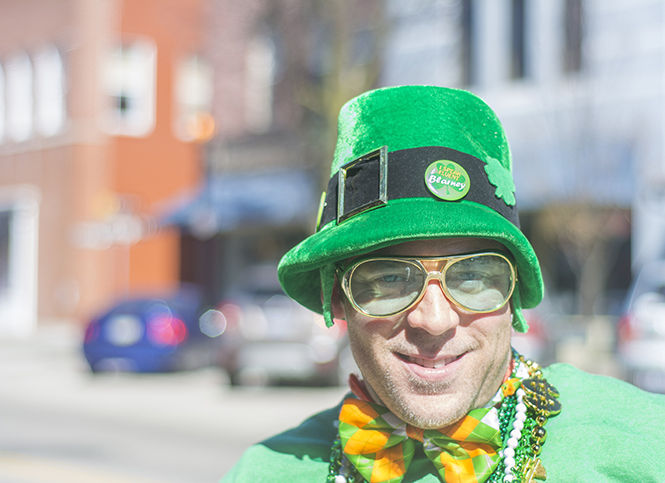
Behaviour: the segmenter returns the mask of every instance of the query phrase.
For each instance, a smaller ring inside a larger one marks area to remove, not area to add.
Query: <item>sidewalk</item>
[[[36,366],[48,366],[54,364],[61,366],[70,366],[84,363],[83,359],[79,359],[79,349],[83,335],[83,331],[73,323],[59,322],[48,323],[44,322],[32,334],[25,336],[16,336],[4,334],[0,335],[0,371],[26,369]]]

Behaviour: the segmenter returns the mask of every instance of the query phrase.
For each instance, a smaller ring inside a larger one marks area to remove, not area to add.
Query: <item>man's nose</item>
[[[407,316],[407,322],[411,327],[423,329],[432,335],[441,335],[454,328],[460,323],[459,313],[455,309],[453,304],[446,297],[438,280],[430,280],[427,286],[424,296],[415,307],[410,310]]]

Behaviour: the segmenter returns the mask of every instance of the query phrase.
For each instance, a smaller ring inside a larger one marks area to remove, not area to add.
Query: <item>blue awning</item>
[[[300,221],[311,219],[318,208],[318,198],[315,194],[314,183],[310,175],[302,171],[281,171],[275,172],[246,173],[211,177],[191,196],[174,202],[160,219],[161,226],[175,225],[193,232],[209,234],[228,231],[247,225],[261,225],[278,226]]]

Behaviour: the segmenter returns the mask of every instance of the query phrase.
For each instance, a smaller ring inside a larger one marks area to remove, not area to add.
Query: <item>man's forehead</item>
[[[444,256],[470,253],[478,251],[497,250],[505,250],[504,246],[495,240],[489,239],[465,237],[452,238],[408,241],[382,248],[371,253],[384,256],[386,255],[405,256]]]

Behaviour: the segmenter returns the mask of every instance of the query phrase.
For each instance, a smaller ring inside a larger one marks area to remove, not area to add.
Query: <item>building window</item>
[[[207,141],[213,136],[215,127],[211,113],[213,93],[213,71],[210,65],[199,56],[191,56],[180,62],[176,68],[175,81],[175,102],[176,110],[174,118],[174,127],[176,136],[185,141]]]
[[[579,72],[582,67],[583,18],[583,9],[581,0],[565,0],[564,17],[564,39],[563,66],[564,72],[569,73]]]
[[[246,57],[247,78],[246,91],[246,117],[249,129],[258,132],[267,131],[272,124],[273,110],[273,87],[276,69],[276,46],[271,36],[263,34],[259,34],[252,39],[248,45]]]
[[[15,56],[8,61],[6,65],[6,107],[7,121],[6,130],[9,137],[16,141],[25,141],[31,136],[33,129],[33,84],[32,65],[27,55],[22,53]]]
[[[525,38],[525,0],[512,0],[511,17],[511,68],[510,72],[513,79],[520,79],[526,77],[526,68],[525,55],[526,51]]]
[[[476,73],[474,65],[474,49],[475,21],[473,7],[473,0],[463,0],[461,10],[461,37],[462,42],[461,49],[462,84],[471,85],[476,82]]]
[[[110,104],[105,121],[105,128],[111,133],[132,136],[144,136],[150,133],[154,127],[155,122],[156,70],[156,49],[152,41],[140,40],[121,45],[113,49],[110,53],[106,67],[104,79],[106,92],[110,99]]]
[[[64,126],[66,114],[65,99],[65,84],[63,63],[59,52],[55,47],[49,46],[36,54],[34,58],[35,70],[36,121],[36,127],[40,134],[47,136],[51,136],[60,132]]]

